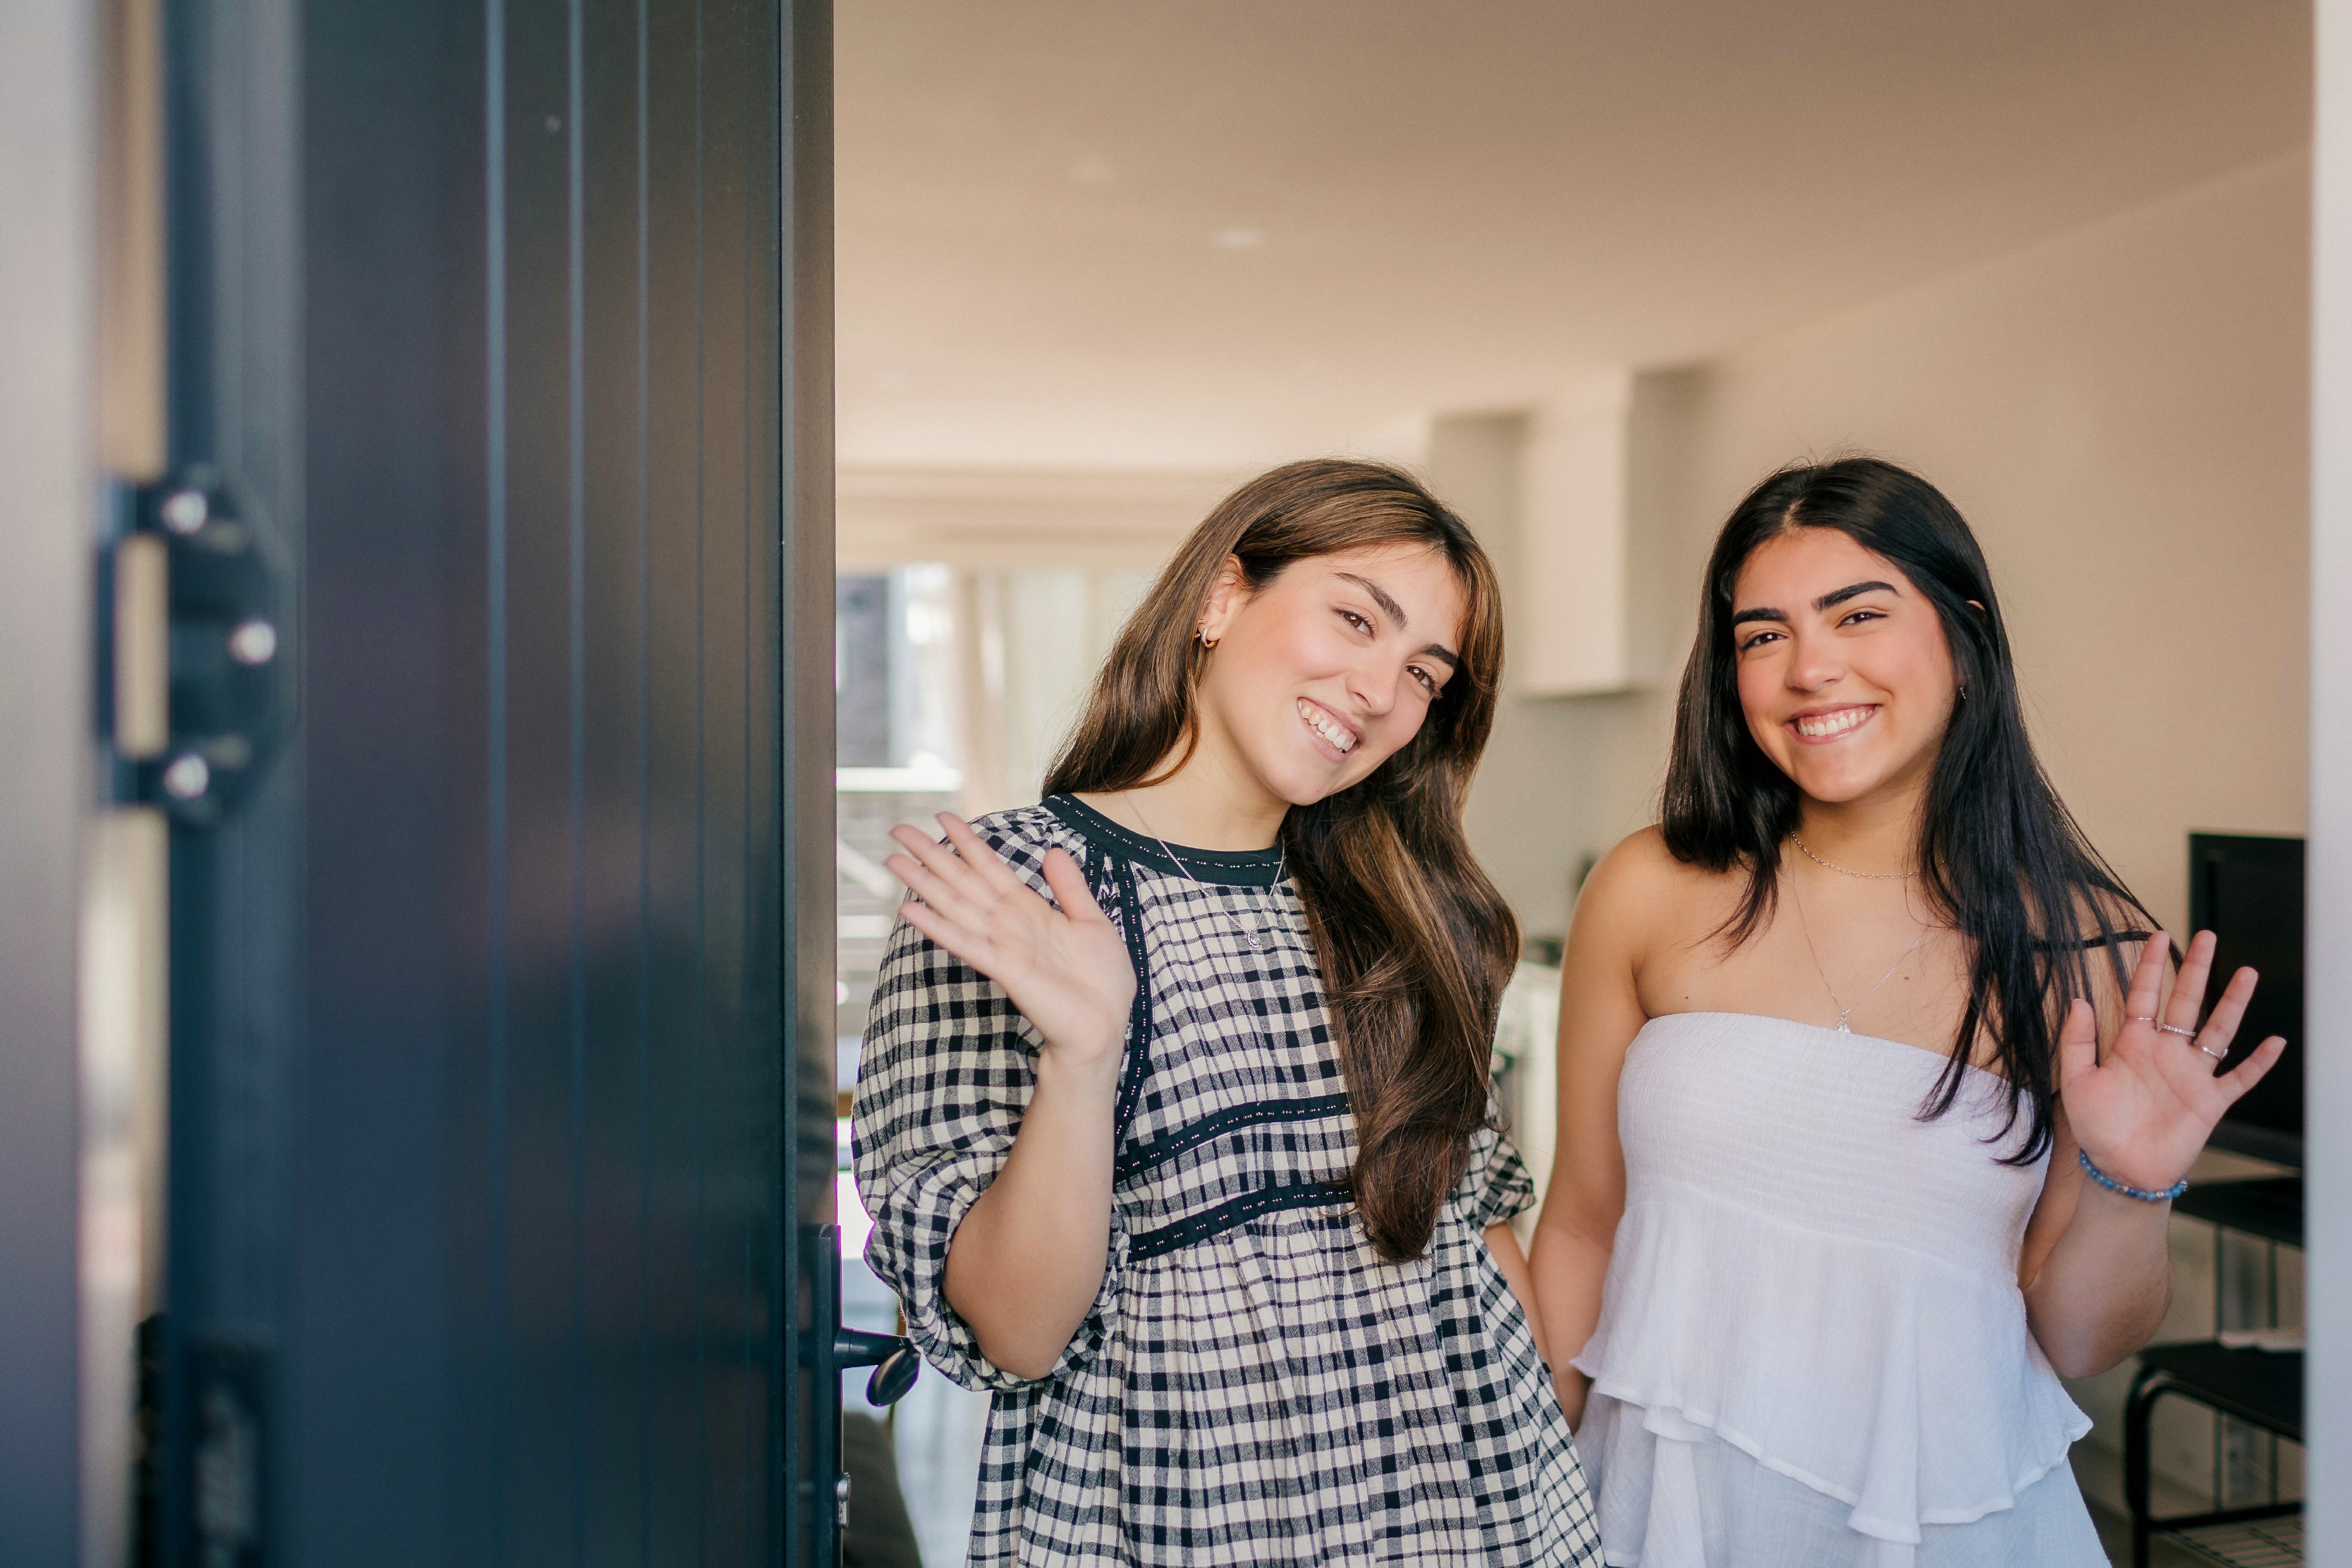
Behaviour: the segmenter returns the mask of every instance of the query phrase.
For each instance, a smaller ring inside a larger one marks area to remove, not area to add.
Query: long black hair
[[[1928,905],[1963,936],[1970,967],[1968,1000],[1946,1068],[1922,1115],[1940,1116],[1956,1100],[1980,1031],[1990,1036],[2008,1089],[2004,1140],[2024,1115],[2027,1135],[2008,1163],[2031,1163],[2051,1145],[2057,1036],[2071,998],[2092,996],[2092,952],[2103,952],[2120,987],[2127,983],[2120,943],[2147,936],[2157,923],[2094,847],[2052,787],[2032,748],[2021,712],[2009,640],[1986,561],[1972,531],[1949,500],[1923,478],[1877,458],[1855,457],[1776,471],[1748,494],[1722,527],[1706,569],[1696,642],[1683,678],[1662,814],[1664,842],[1677,859],[1719,872],[1742,869],[1748,879],[1742,902],[1718,935],[1734,946],[1753,935],[1776,906],[1782,844],[1801,826],[1801,794],[1750,735],[1738,697],[1733,618],[1737,578],[1754,551],[1773,538],[1805,528],[1834,529],[1895,565],[1937,609],[1960,691],[1931,773],[1917,826],[1916,866]],[[2147,931],[2118,925],[2137,917]]]

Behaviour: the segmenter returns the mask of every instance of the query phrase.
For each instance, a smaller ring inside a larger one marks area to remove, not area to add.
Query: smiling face
[[[1454,568],[1439,551],[1419,545],[1342,552],[1299,560],[1255,593],[1232,571],[1213,594],[1200,629],[1214,644],[1196,689],[1202,756],[1217,760],[1275,799],[1292,805],[1308,805],[1360,782],[1415,737],[1444,687],[1456,677],[1466,598]]]
[[[1928,777],[1955,707],[1957,689],[1953,662],[1937,611],[1901,570],[1836,529],[1811,527],[1777,536],[1757,548],[1741,568],[1734,591],[1732,635],[1740,703],[1750,733],[1763,752],[1811,799],[1826,804],[1852,803],[1882,791],[1916,788]]]

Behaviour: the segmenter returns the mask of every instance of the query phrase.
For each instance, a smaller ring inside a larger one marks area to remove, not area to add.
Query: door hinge
[[[205,827],[219,823],[250,795],[286,733],[291,692],[283,585],[288,578],[268,530],[250,504],[214,469],[195,468],[120,494],[116,533],[100,573],[100,732],[111,756],[115,801],[155,805],[183,824]]]

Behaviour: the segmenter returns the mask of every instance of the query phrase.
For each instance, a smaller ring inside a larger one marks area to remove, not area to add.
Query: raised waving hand
[[[1118,1054],[1122,1047],[1137,982],[1122,936],[1096,902],[1075,859],[1060,848],[1048,849],[1042,870],[1059,909],[1027,885],[958,816],[939,815],[948,842],[936,843],[913,826],[900,825],[891,834],[903,851],[884,863],[917,896],[901,908],[906,920],[927,937],[1003,987],[1015,1007],[1043,1033],[1049,1049],[1090,1063]]]
[[[2163,984],[2168,944],[2159,937],[2146,943],[2127,994],[2124,1026],[2101,1058],[2094,1010],[2084,999],[2073,1002],[2059,1039],[2058,1089],[2071,1131],[2093,1163],[2116,1181],[2155,1192],[2168,1187],[2185,1173],[2227,1108],[2250,1089],[2280,1058],[2286,1042],[2272,1036],[2229,1072],[2218,1072],[2256,984],[2255,971],[2240,968],[2200,1030],[2198,1020],[2216,943],[2208,931],[2196,935],[2168,994]]]

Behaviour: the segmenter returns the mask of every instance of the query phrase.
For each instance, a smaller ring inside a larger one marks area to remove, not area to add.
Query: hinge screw
[[[277,652],[278,638],[273,626],[266,619],[255,618],[237,625],[227,638],[227,651],[237,663],[251,667],[268,663]]]
[[[189,489],[174,492],[164,500],[158,511],[165,527],[173,532],[183,535],[194,534],[204,527],[209,517],[209,506],[205,493],[198,489]]]
[[[201,797],[207,792],[210,781],[209,767],[202,757],[192,753],[184,753],[175,759],[163,771],[162,781],[163,790],[176,800],[192,801]]]

